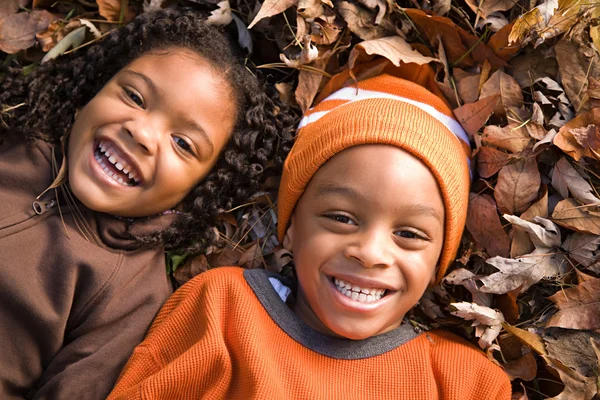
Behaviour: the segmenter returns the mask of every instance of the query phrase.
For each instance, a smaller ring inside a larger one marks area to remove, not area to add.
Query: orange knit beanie
[[[336,154],[350,147],[365,144],[387,144],[396,146],[414,155],[430,168],[439,185],[445,208],[445,235],[436,281],[440,281],[457,252],[466,218],[470,180],[469,164],[470,160],[470,149],[468,137],[444,101],[420,85],[388,74],[382,74],[334,92],[306,113],[299,124],[296,141],[285,162],[278,198],[278,235],[281,242],[285,234],[290,218],[296,204],[312,177],[322,165]]]

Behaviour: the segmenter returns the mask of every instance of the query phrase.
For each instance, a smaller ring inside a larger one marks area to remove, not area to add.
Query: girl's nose
[[[356,242],[346,248],[346,257],[354,259],[361,263],[365,268],[386,267],[391,267],[394,263],[393,250],[395,245],[391,238],[391,234],[384,230],[377,230],[373,229],[365,231],[357,238]]]
[[[147,118],[145,119],[140,119],[127,121],[123,126],[125,133],[131,136],[138,145],[141,146],[145,153],[149,155],[155,154],[158,146],[159,134],[155,124]]]

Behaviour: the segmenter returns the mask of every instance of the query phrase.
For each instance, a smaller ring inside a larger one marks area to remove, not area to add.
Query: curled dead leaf
[[[472,326],[475,326],[477,331],[476,336],[480,338],[478,343],[482,349],[489,347],[501,331],[502,324],[504,321],[504,316],[499,311],[473,303],[463,302],[450,304],[449,309],[451,314],[467,320],[473,320]]]

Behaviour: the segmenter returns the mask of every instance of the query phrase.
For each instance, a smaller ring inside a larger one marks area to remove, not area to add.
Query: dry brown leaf
[[[449,310],[451,314],[466,320],[473,320],[472,326],[476,327],[476,337],[480,338],[478,342],[479,346],[483,349],[489,347],[499,334],[504,321],[504,317],[501,312],[490,308],[473,303],[466,302],[450,303]]]
[[[508,214],[517,215],[525,211],[537,198],[541,182],[541,178],[535,158],[525,159],[503,167],[499,172],[498,179],[494,192],[494,197],[501,211]]]
[[[503,365],[502,366],[504,370],[512,380],[519,378],[525,381],[531,381],[536,378],[537,370],[537,362],[535,356],[525,346],[526,350],[524,355],[516,360],[512,360]]]
[[[530,41],[529,37],[531,32],[540,29],[545,24],[541,13],[538,8],[533,8],[533,9],[521,15],[514,23],[508,38],[508,43],[511,44],[516,42],[520,42],[523,45]]]
[[[587,73],[577,56],[577,46],[563,38],[554,46],[554,48],[561,76],[561,82],[567,96],[571,102],[575,110],[582,109],[582,100],[588,85]],[[585,106],[583,110],[589,110]]]
[[[594,194],[594,192],[591,186],[563,156],[555,166],[552,173],[552,185],[560,194],[564,198],[568,198],[569,192],[578,200],[584,204],[589,205],[596,204],[600,204],[600,200]]]
[[[295,91],[295,100],[300,107],[302,112],[306,112],[311,106],[319,90],[323,78],[323,74],[318,72],[305,70],[301,70],[298,77],[298,85]],[[312,63],[312,66],[320,70],[324,69],[331,56],[332,52],[328,51],[327,53],[319,57],[316,61]]]
[[[520,109],[523,105],[524,101],[520,86],[514,78],[498,69],[482,87],[480,96],[483,98],[496,94],[500,94],[500,101],[496,106],[494,113],[501,116],[511,115],[510,112],[511,109]]]
[[[487,146],[482,146],[477,154],[477,170],[481,178],[489,178],[497,173],[499,170],[510,162],[510,156],[506,153]]]
[[[495,305],[503,314],[507,323],[513,324],[517,323],[519,319],[520,313],[519,306],[517,302],[518,294],[519,289],[494,297]]]
[[[571,329],[567,329],[556,327],[551,327],[544,330],[544,339],[548,355],[559,360],[566,366],[572,369],[583,377],[597,377],[598,373],[599,360],[592,344],[600,342],[600,333],[587,330]]]
[[[316,19],[310,24],[311,30],[310,37],[313,42],[318,45],[325,45],[332,44],[338,41],[339,38],[345,27],[345,26],[338,18],[334,22],[330,22],[320,19]],[[303,22],[305,26],[306,24]]]
[[[526,130],[514,123],[510,123],[506,126],[502,127],[491,125],[485,126],[483,133],[482,139],[484,143],[488,143],[497,147],[514,153],[518,153],[524,150],[531,142],[531,138]]]
[[[565,386],[562,392],[557,396],[551,398],[547,398],[547,400],[591,400],[597,393],[597,384],[594,379],[583,377],[571,369],[567,367],[557,359],[547,356],[543,356],[548,365],[558,372],[561,380]]]
[[[493,51],[496,56],[505,61],[509,60],[519,52],[520,48],[520,44],[518,43],[509,44],[509,36],[511,31],[513,27],[513,23],[511,22],[492,35],[488,41],[487,46]]]
[[[561,201],[557,204],[552,215],[552,220],[557,224],[562,226],[579,232],[588,233],[596,235],[600,235],[600,217],[587,211],[586,207],[583,207],[573,199],[569,198]]]
[[[591,330],[600,329],[600,279],[596,279],[586,281],[574,287],[561,290],[549,297],[557,306],[559,310],[546,324],[547,327],[554,326],[570,329],[578,329]]]
[[[3,0],[0,4],[0,20],[5,17],[9,16],[18,12],[21,7],[25,7],[29,2],[29,0]]]
[[[502,327],[508,332],[519,339],[522,343],[540,355],[545,355],[546,353],[544,343],[541,337],[531,332],[524,329],[519,328],[503,322]]]
[[[566,251],[570,257],[585,267],[589,267],[594,264],[597,265],[600,258],[600,236],[591,234],[575,232],[570,234],[563,243],[561,247]]]
[[[529,236],[536,249],[550,251],[551,248],[558,247],[561,243],[561,233],[559,227],[548,219],[537,217],[533,218],[534,223],[525,220],[515,216],[506,214],[502,216],[515,227],[528,233]]]
[[[521,294],[534,284],[545,278],[552,278],[566,271],[566,261],[562,255],[544,252],[540,254],[537,250],[532,253],[516,259],[512,259],[500,257],[494,257],[486,260],[486,263],[491,265],[500,271],[479,279],[483,285],[480,290],[486,293],[503,294],[519,288]]]
[[[478,65],[488,61],[493,68],[507,67],[509,65],[504,60],[496,56],[494,52],[481,42],[480,38],[470,33],[459,27],[457,27],[457,31],[464,45],[468,48],[473,59]]]
[[[478,288],[474,279],[475,275],[470,271],[463,268],[459,268],[448,274],[443,280],[446,283],[454,285],[460,285],[466,288],[471,293],[473,302],[482,306],[491,307],[492,297],[489,293],[482,293]]]
[[[324,6],[322,0],[298,0],[297,5],[297,12],[300,17],[307,19],[313,19],[319,17],[323,14]]]
[[[101,16],[105,18],[109,21],[120,21],[123,17],[123,22],[127,22],[134,18],[136,14],[134,8],[127,1],[123,4],[127,4],[126,9],[122,13],[121,7],[123,3],[121,0],[95,0],[98,5],[98,11]]]
[[[363,40],[372,40],[381,38],[389,35],[395,33],[395,32],[381,25],[374,25],[374,14],[368,10],[346,1],[337,2],[337,9],[344,20],[348,25],[349,30]]]
[[[577,161],[579,161],[583,156],[594,158],[600,160],[600,131],[597,129],[600,124],[600,108],[595,108],[579,115],[561,127],[553,142],[558,147]]]
[[[365,41],[359,43],[351,50],[348,62],[348,68],[352,70],[357,59],[362,53],[369,55],[377,55],[382,56],[391,61],[394,65],[398,66],[402,63],[415,63],[420,65],[439,60],[434,58],[425,56],[412,48],[404,39],[399,36],[392,36],[383,38]]]
[[[376,25],[382,24],[381,23],[384,17],[387,10],[387,4],[385,0],[359,0],[360,3],[373,10],[373,9],[377,8],[378,12],[374,22],[375,22]]]
[[[510,244],[508,236],[504,231],[497,212],[497,208],[494,199],[487,195],[479,195],[475,193],[470,193],[466,227],[476,241],[484,247],[490,256],[496,256],[498,255],[506,257],[509,255],[509,248]]]
[[[505,11],[511,9],[515,4],[513,0],[466,0],[467,5],[475,12],[480,14],[481,16],[486,17],[493,13],[497,11]]]
[[[532,253],[535,249],[535,247],[529,236],[529,235],[526,231],[514,229],[512,233],[512,236],[510,252],[510,258],[517,258],[522,256],[528,254]]]
[[[486,97],[479,100],[474,103],[466,104],[453,110],[454,114],[462,126],[469,135],[475,136],[477,133],[484,125],[489,118],[497,104],[500,95],[491,95],[493,96]]]
[[[457,89],[460,97],[463,101],[463,103],[472,103],[476,101],[479,97],[479,88],[480,74],[477,74],[465,72],[458,68],[455,68],[453,72],[456,83]]]
[[[280,13],[297,4],[299,0],[265,0],[260,9],[258,13],[247,28],[250,29],[255,25],[261,20],[265,18],[271,17]]]
[[[531,221],[534,217],[538,216],[544,218],[548,218],[548,192],[546,184],[542,184],[541,187],[542,194],[539,199],[539,200],[534,203],[529,209],[522,213],[520,217],[525,220]]]
[[[0,50],[10,54],[14,54],[21,50],[31,47],[35,42],[35,35],[46,30],[52,21],[56,20],[58,17],[44,10],[42,11],[22,12],[0,19]]]

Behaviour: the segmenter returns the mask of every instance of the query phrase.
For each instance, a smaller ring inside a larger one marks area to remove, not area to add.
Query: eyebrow
[[[355,200],[359,200],[363,197],[356,191],[349,187],[330,182],[323,182],[317,188],[317,197],[323,196],[334,195],[349,197]],[[442,218],[435,208],[427,204],[413,203],[404,207],[407,212],[415,213],[416,214],[430,216],[436,219],[444,225],[444,222]]]
[[[325,182],[320,184],[317,188],[317,197],[332,195],[336,195],[349,197],[357,200],[361,198],[359,193],[353,189],[346,186],[339,185],[335,183],[329,182]]]
[[[182,114],[178,114],[177,117],[189,128],[199,132],[201,136],[208,146],[210,151],[210,158],[214,153],[214,145],[205,131],[199,124],[186,115]],[[131,70],[124,70],[123,73],[129,74],[137,77],[143,80],[148,86],[152,92],[156,95],[160,95],[161,92],[151,79],[145,75],[141,73]]]

